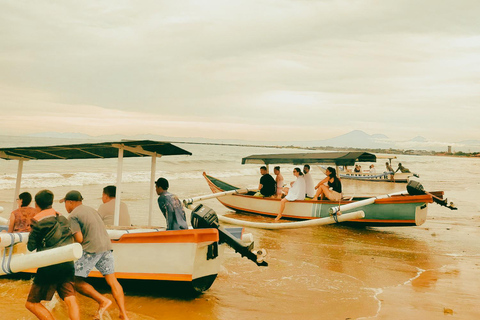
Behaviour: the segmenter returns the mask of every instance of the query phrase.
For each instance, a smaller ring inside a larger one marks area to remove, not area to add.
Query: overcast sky
[[[229,138],[264,140],[323,140],[358,129],[371,134],[382,133],[393,139],[409,139],[419,135],[435,141],[456,141],[480,138],[480,1],[440,1],[436,0],[318,1],[247,0],[237,1],[10,1],[0,0],[0,135],[17,135],[48,131],[85,133],[90,135],[113,134],[155,134],[182,137]]]

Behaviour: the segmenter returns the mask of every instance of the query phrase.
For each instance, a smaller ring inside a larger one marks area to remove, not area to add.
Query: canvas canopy
[[[263,164],[267,165],[274,164],[292,164],[296,165],[311,164],[334,164],[338,166],[351,166],[355,164],[355,162],[376,162],[376,156],[373,154],[365,152],[324,152],[322,153],[302,153],[280,154],[273,154],[253,155],[243,158],[242,159],[242,164]]]
[[[159,156],[174,155],[191,155],[191,153],[168,142],[163,142],[147,140],[141,140],[139,141],[131,141],[109,142],[64,145],[50,146],[21,147],[9,148],[0,148],[0,158],[7,160],[45,160],[62,159],[66,160],[71,159],[90,159],[117,158],[119,148],[124,149],[123,157],[138,157],[151,156],[155,154]]]

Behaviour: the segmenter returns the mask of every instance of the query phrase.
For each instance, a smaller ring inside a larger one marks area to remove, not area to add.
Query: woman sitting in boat
[[[336,201],[340,201],[342,197],[342,187],[340,179],[337,177],[335,168],[329,167],[325,170],[326,178],[319,182],[315,188],[317,190],[314,199],[320,198],[322,201],[326,196],[329,200]],[[324,184],[327,183],[327,185]]]
[[[274,169],[274,173],[276,176],[275,180],[276,182],[277,187],[276,191],[276,195],[275,197],[279,198],[282,196],[283,190],[284,180],[283,176],[280,172],[280,166],[275,166]]]
[[[8,231],[9,233],[16,232],[31,232],[31,219],[40,211],[37,209],[29,206],[31,202],[32,198],[31,194],[28,192],[22,192],[18,197],[17,202],[18,208],[11,213]]]
[[[306,189],[305,182],[302,171],[297,166],[293,171],[294,176],[298,179],[291,183],[291,188],[284,188],[284,192],[286,196],[280,201],[280,211],[274,221],[278,221],[282,216],[287,201],[304,200],[305,198],[305,193]]]

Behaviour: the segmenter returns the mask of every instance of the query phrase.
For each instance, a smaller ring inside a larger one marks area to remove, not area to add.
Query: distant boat
[[[375,168],[375,172],[371,172],[370,169],[362,170],[355,172],[355,169],[349,169],[347,165],[342,166],[338,166],[337,159],[332,159],[332,163],[337,166],[337,172],[341,179],[357,180],[362,181],[384,182],[399,183],[407,183],[413,177],[419,177],[419,175],[415,173],[409,172],[400,172],[384,171],[381,169]],[[362,157],[358,158],[354,165],[355,166],[359,163],[370,162],[374,162],[380,159],[386,159],[391,166],[392,159],[396,159],[396,156],[392,156],[374,155],[376,159],[366,157]],[[320,170],[325,173],[326,168],[322,166],[319,166]]]

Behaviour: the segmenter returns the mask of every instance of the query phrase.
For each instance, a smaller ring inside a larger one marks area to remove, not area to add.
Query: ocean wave
[[[104,173],[79,172],[75,173],[64,174],[54,173],[42,173],[24,174],[22,177],[22,188],[30,188],[34,189],[41,188],[48,188],[70,186],[95,185],[102,185],[115,184],[117,179],[116,173]],[[203,179],[203,170],[195,170],[191,171],[180,172],[168,171],[156,171],[156,177],[165,177],[170,180],[195,179]],[[253,176],[258,175],[258,170],[251,168],[245,168],[243,169],[214,171],[210,173],[216,177],[223,178],[245,176]],[[137,171],[135,172],[123,172],[122,177],[122,182],[127,183],[150,183],[150,171]],[[16,180],[16,175],[5,175],[0,177],[0,190],[7,190],[15,188]]]

